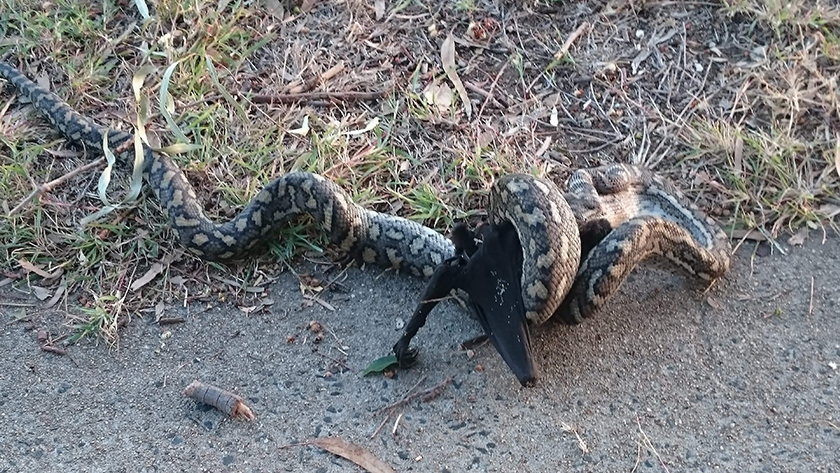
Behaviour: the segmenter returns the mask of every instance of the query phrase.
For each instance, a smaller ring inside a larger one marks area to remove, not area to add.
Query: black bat
[[[536,370],[531,351],[531,340],[521,292],[522,250],[518,235],[512,223],[505,223],[501,225],[483,225],[476,231],[482,238],[481,244],[476,243],[476,235],[463,224],[455,225],[451,238],[456,248],[456,255],[445,261],[436,269],[417,307],[402,336],[393,349],[401,368],[410,367],[416,360],[418,350],[410,347],[410,341],[425,323],[428,315],[438,302],[456,288],[465,291],[469,296],[469,305],[481,324],[485,333],[523,386],[532,386],[536,379]]]

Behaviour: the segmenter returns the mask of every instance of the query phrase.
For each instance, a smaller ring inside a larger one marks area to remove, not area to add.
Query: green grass
[[[562,179],[576,166],[627,159],[627,149],[615,145],[593,155],[568,157],[571,166],[534,155],[547,131],[533,94],[546,85],[534,79],[544,74],[555,91],[573,92],[569,81],[624,50],[596,49],[615,34],[595,21],[591,32],[576,41],[563,61],[553,62],[553,54],[572,29],[555,22],[520,23],[518,31],[507,31],[509,51],[499,56],[457,46],[461,78],[488,89],[500,66],[510,63],[495,90],[515,107],[505,112],[487,106],[480,120],[468,121],[453,87],[452,107],[442,109],[428,102],[424,92],[431,81],[448,82],[439,63],[439,41],[451,30],[461,35],[470,22],[492,14],[472,0],[429,4],[407,1],[391,6],[387,13],[410,17],[444,10],[445,25],[435,16],[406,22],[397,39],[412,58],[392,66],[405,53],[385,38],[366,39],[380,26],[363,3],[329,5],[284,24],[250,1],[167,0],[150,3],[152,17],[143,21],[133,4],[0,0],[0,53],[48,78],[53,89],[83,114],[128,130],[138,112],[130,80],[145,65],[155,66],[142,91],[150,103],[148,134],[165,146],[177,138],[163,116],[159,99],[165,69],[178,62],[167,84],[174,123],[198,149],[173,156],[193,184],[210,217],[221,220],[232,217],[271,179],[297,168],[323,174],[343,187],[358,204],[380,211],[396,213],[444,232],[460,219],[474,222],[484,216],[488,192],[499,175],[521,171]],[[712,9],[739,34],[767,40],[767,63],[751,70],[720,66],[728,82],[746,85],[733,114],[713,107],[682,117],[672,103],[656,103],[667,123],[685,123],[673,137],[674,148],[659,168],[718,213],[728,228],[763,228],[774,237],[807,224],[809,228],[831,227],[831,205],[840,206],[840,177],[834,169],[834,131],[840,126],[836,85],[840,68],[840,9],[821,3],[808,6],[773,0],[729,0]],[[227,265],[209,264],[182,253],[173,231],[165,224],[159,203],[146,192],[133,206],[119,209],[83,228],[79,221],[104,207],[95,193],[99,171],[80,175],[13,216],[5,215],[37,186],[77,168],[95,157],[54,154],[71,148],[40,118],[15,102],[0,117],[0,252],[4,269],[18,275],[17,289],[26,290],[26,275],[15,262],[22,259],[47,268],[63,267],[68,306],[81,306],[68,321],[76,340],[100,336],[113,343],[119,335],[118,322],[162,301],[182,303],[183,291],[166,283],[173,276],[184,278],[187,293],[245,304],[257,296],[215,285],[204,274],[220,274],[229,279],[249,280],[256,271],[283,271],[304,253],[328,251],[327,239],[304,219],[287,225],[256,260]],[[322,86],[326,90],[374,89],[389,80],[397,85],[381,102],[327,106],[307,103],[266,106],[249,104],[238,92],[280,93],[288,86],[329,69],[342,60],[346,71]],[[622,108],[626,136],[642,136],[644,119],[652,123],[648,109],[628,126],[633,88],[595,79],[591,90],[612,96]],[[154,263],[173,260],[166,273],[135,293],[127,286]],[[130,178],[130,169],[118,168],[108,194],[121,199]],[[548,154],[594,146],[564,143],[564,132],[558,132]],[[370,131],[356,135],[347,133],[362,129],[375,118],[380,122]],[[307,116],[310,129],[306,135],[293,134]],[[11,92],[0,93],[0,111],[12,98]],[[695,180],[700,170],[714,185]],[[652,22],[660,9],[647,10]],[[615,15],[636,15],[630,8]]]

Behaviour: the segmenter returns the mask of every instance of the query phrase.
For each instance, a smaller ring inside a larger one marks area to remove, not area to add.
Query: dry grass
[[[363,206],[403,215],[444,231],[456,220],[481,218],[488,189],[498,175],[513,171],[535,172],[562,181],[574,168],[616,161],[645,163],[675,180],[730,229],[759,227],[772,238],[804,226],[824,230],[840,211],[838,84],[840,69],[840,10],[827,4],[748,0],[726,1],[717,5],[671,2],[591,2],[521,5],[476,0],[453,2],[387,2],[384,17],[378,21],[372,3],[353,1],[319,2],[311,12],[272,12],[257,2],[159,1],[145,21],[131,2],[126,4],[0,0],[0,52],[32,76],[44,76],[72,106],[101,122],[129,130],[138,111],[130,80],[143,65],[156,66],[143,91],[150,101],[151,115],[147,130],[153,142],[172,143],[176,135],[161,114],[158,97],[166,68],[179,61],[168,83],[177,126],[198,150],[176,156],[212,217],[229,219],[270,179],[296,168],[322,173],[343,185]],[[323,260],[324,240],[302,221],[283,232],[266,255],[228,267],[206,264],[182,253],[150,193],[86,227],[79,222],[104,206],[97,196],[98,173],[86,173],[39,199],[20,214],[0,218],[0,256],[7,281],[17,291],[67,286],[60,303],[75,315],[67,320],[76,335],[103,334],[112,340],[130,315],[153,316],[160,301],[231,301],[242,306],[256,307],[265,293],[245,289],[263,286],[299,255]],[[77,152],[7,90],[0,97],[0,203],[7,212],[38,186],[94,159]],[[469,120],[456,97],[447,108],[428,103],[427,84],[447,82],[440,60],[440,43],[449,32],[483,46],[457,44],[458,72],[469,89],[474,114]],[[307,85],[318,91],[390,91],[382,100],[332,104],[322,100],[257,106],[238,94],[279,94]],[[131,169],[121,167],[110,190],[116,200],[124,196]],[[555,56],[571,33],[586,21],[592,25],[559,60]],[[46,281],[19,266],[21,259],[62,274]],[[164,271],[137,292],[129,287],[158,262]],[[341,64],[341,72],[320,84],[314,79]],[[306,116],[310,129],[306,135],[289,133],[302,125]],[[364,133],[347,133],[364,129],[375,118],[379,124]],[[212,57],[218,84],[205,63]],[[490,101],[478,91],[494,90]]]

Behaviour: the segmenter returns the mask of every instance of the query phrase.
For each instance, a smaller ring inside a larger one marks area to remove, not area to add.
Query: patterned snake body
[[[489,215],[493,224],[508,220],[517,228],[524,259],[521,287],[528,319],[538,325],[557,313],[567,322],[576,323],[596,312],[615,293],[637,263],[651,254],[661,254],[697,276],[708,279],[719,277],[729,269],[729,242],[718,226],[688,202],[674,186],[648,171],[625,165],[616,165],[574,172],[568,183],[568,192],[562,193],[553,182],[527,175],[514,174],[501,177],[491,189]],[[358,261],[429,277],[440,263],[453,255],[456,249],[450,240],[431,229],[403,218],[372,211],[357,205],[338,185],[314,173],[292,172],[273,180],[232,220],[217,224],[207,217],[185,175],[169,157],[143,144],[143,174],[165,210],[170,224],[185,247],[206,260],[226,260],[240,257],[280,226],[301,215],[308,215],[328,234],[332,243]],[[122,162],[133,162],[133,135],[99,125],[76,112],[55,95],[35,84],[14,68],[0,62],[0,74],[34,105],[68,139],[101,152],[105,135],[110,148]]]
[[[568,181],[568,191],[565,196],[574,210],[578,225],[582,229],[593,226],[594,222],[602,222],[609,231],[583,259],[574,284],[562,307],[558,311],[567,323],[578,323],[597,312],[617,290],[636,265],[653,254],[662,256],[690,274],[707,281],[721,277],[729,270],[731,247],[728,237],[715,221],[706,215],[669,181],[643,168],[619,164],[575,172]]]

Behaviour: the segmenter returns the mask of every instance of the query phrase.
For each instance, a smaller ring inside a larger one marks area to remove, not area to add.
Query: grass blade
[[[159,105],[161,114],[162,114],[171,130],[178,140],[186,143],[189,141],[173,119],[169,109],[168,102],[169,95],[168,90],[172,74],[180,61],[176,61],[167,67],[162,79],[159,96]]]

